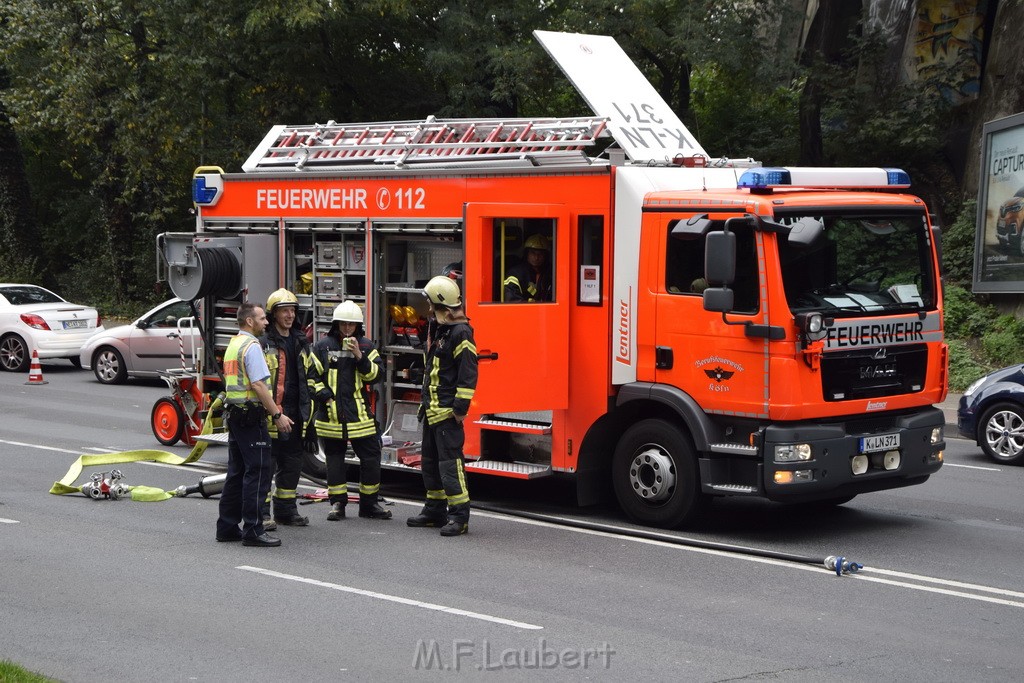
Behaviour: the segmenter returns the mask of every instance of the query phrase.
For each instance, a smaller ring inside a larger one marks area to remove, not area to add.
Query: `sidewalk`
[[[937,405],[942,409],[946,419],[946,426],[944,431],[945,437],[959,437],[959,433],[957,429],[957,411],[961,395],[960,393],[949,392],[946,401]]]

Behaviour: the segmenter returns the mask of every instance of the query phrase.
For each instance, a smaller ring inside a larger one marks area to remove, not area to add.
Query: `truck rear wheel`
[[[635,424],[627,430],[617,444],[612,463],[612,483],[619,503],[629,517],[642,524],[664,528],[674,528],[691,521],[699,514],[707,498],[701,493],[695,451],[686,436],[676,427],[661,419],[647,419]]]

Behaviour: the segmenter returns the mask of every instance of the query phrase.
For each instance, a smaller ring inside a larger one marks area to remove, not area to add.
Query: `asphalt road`
[[[335,680],[432,680],[455,670],[465,678],[713,681],[730,679],[994,681],[1019,680],[1023,670],[1024,592],[1018,565],[1024,553],[1023,469],[992,464],[969,442],[950,439],[945,467],[923,486],[862,496],[840,508],[821,513],[753,501],[717,501],[704,527],[666,535],[817,558],[840,553],[866,565],[862,573],[843,577],[809,564],[579,529],[480,511],[474,512],[469,536],[451,539],[403,524],[422,491],[415,476],[386,472],[385,486],[396,520],[327,522],[325,505],[303,507],[313,520],[309,527],[281,529],[282,548],[262,549],[213,542],[216,501],[193,497],[150,503],[49,495],[48,490],[82,453],[160,448],[149,430],[149,409],[166,388],[152,381],[108,388],[64,362],[43,363],[46,386],[25,386],[25,376],[0,373],[0,570],[0,657],[62,680],[241,681],[308,678]],[[578,510],[565,483],[469,479],[474,501],[633,529],[612,505]],[[172,488],[223,468],[227,449],[212,447],[196,466],[174,467],[141,463],[121,466],[128,483]]]

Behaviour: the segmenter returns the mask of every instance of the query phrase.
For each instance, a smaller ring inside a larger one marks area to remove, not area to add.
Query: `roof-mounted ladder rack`
[[[339,124],[333,121],[306,126],[274,126],[243,166],[245,172],[259,172],[289,170],[323,171],[364,166],[390,165],[394,167],[459,164],[469,162],[525,162],[531,165],[550,163],[588,163],[584,149],[595,144],[599,137],[605,137],[608,119],[604,117],[517,119],[437,119],[431,116],[423,121]]]

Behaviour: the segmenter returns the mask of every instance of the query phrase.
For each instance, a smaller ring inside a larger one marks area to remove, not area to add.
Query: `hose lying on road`
[[[836,572],[837,576],[856,573],[863,568],[862,564],[854,562],[842,556],[813,557],[736,545],[676,536],[670,534],[641,529],[632,529],[597,523],[516,510],[473,502],[473,509],[583,529],[669,543],[682,546],[694,547],[781,560],[804,564],[820,565]]]

